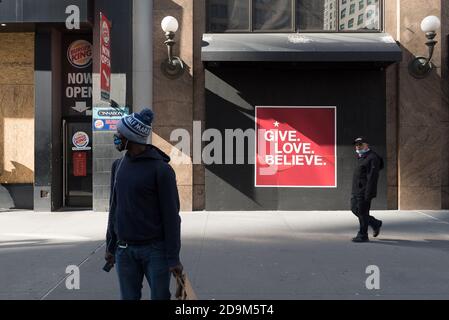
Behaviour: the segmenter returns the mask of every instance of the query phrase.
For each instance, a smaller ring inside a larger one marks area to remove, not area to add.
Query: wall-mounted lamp
[[[436,32],[441,27],[441,22],[439,18],[435,16],[429,16],[424,18],[421,24],[421,28],[423,32],[425,32],[427,39],[426,45],[429,51],[428,58],[424,57],[417,57],[409,63],[409,71],[412,76],[418,79],[422,79],[428,76],[433,67],[431,60],[433,56],[435,46],[438,42],[434,40],[437,34]]]
[[[177,19],[171,16],[167,16],[162,20],[161,25],[162,29],[165,33],[166,39],[165,43],[168,49],[168,59],[163,62],[161,67],[162,71],[167,77],[171,79],[175,79],[179,77],[184,73],[185,67],[183,61],[179,57],[173,56],[173,47],[176,43],[174,40],[175,34],[178,30],[179,26]]]

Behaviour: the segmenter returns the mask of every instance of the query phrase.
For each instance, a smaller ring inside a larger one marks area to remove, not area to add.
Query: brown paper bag
[[[197,297],[194,291],[190,281],[186,273],[181,274],[183,275],[176,275],[175,278],[177,283],[176,288],[176,294],[175,296],[177,300],[197,300]]]

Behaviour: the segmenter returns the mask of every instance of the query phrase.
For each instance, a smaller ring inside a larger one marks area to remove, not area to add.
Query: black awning
[[[402,60],[402,50],[394,39],[387,33],[283,33],[262,34],[254,33],[236,34],[222,33],[220,34],[203,34],[202,61],[207,62],[284,62],[373,62],[394,63]]]

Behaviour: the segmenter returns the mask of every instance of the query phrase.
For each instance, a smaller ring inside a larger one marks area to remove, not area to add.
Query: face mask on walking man
[[[365,242],[369,241],[368,232],[368,227],[373,228],[373,236],[376,237],[379,235],[382,225],[382,221],[378,220],[372,216],[370,214],[371,201],[377,196],[377,185],[380,171],[385,166],[382,158],[370,148],[369,144],[365,138],[360,137],[354,140],[354,145],[357,156],[357,164],[353,176],[351,203],[351,211],[358,217],[360,229],[356,237],[351,240],[354,242]]]
[[[107,245],[105,258],[109,266],[116,266],[120,286],[121,300],[140,300],[142,285],[145,277],[151,288],[151,300],[168,300],[172,297],[169,290],[171,274],[180,275],[183,269],[179,256],[181,244],[180,235],[180,228],[181,220],[179,215],[180,205],[175,173],[173,169],[169,164],[170,160],[169,156],[156,147],[147,143],[152,128],[153,112],[147,108],[142,111],[125,117],[120,121],[113,139],[115,147],[119,152],[125,152],[122,158],[113,163],[111,176],[110,209],[106,239]]]

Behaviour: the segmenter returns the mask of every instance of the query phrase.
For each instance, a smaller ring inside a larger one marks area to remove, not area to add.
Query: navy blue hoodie
[[[156,147],[149,145],[144,153],[134,157],[126,153],[124,157],[115,161],[112,166],[111,183],[110,208],[107,236],[107,251],[114,254],[117,249],[117,240],[134,243],[146,243],[155,240],[164,240],[166,248],[169,267],[175,267],[179,262],[179,255],[181,243],[180,238],[180,226],[181,220],[179,214],[180,205],[175,173],[169,164],[170,160],[169,156]]]

